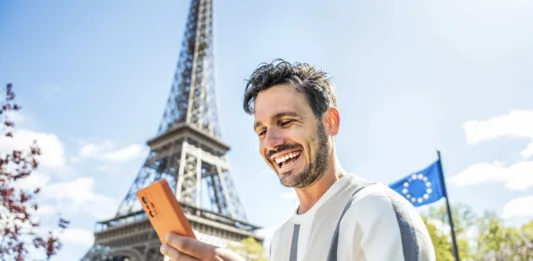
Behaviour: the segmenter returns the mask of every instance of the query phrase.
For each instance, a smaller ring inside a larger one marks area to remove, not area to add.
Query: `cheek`
[[[313,145],[311,143],[307,143],[305,146],[306,153],[306,157],[310,162],[312,158],[314,153],[316,153],[313,150]]]
[[[309,159],[313,157],[320,149],[319,145],[320,146],[318,137],[315,135],[311,135],[307,136],[303,145],[304,145],[306,152],[307,156]]]
[[[313,130],[307,129],[305,130],[300,130],[297,134],[297,142],[301,144],[307,148],[313,148],[314,144],[316,144],[317,139],[316,134],[311,131]]]
[[[293,128],[285,130],[283,134],[284,139],[288,141],[288,142],[297,143],[301,145],[304,145],[309,138],[309,131],[304,129],[301,127],[296,127],[298,128]]]

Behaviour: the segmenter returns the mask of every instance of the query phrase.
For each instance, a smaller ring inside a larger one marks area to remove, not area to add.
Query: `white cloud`
[[[487,120],[481,121],[475,120],[466,122],[463,126],[468,144],[475,144],[486,141],[490,141],[499,138],[529,138],[532,142],[520,153],[525,160],[533,155],[533,110],[513,110],[508,114],[491,118]]]
[[[82,157],[93,158],[97,158],[102,151],[110,150],[114,147],[113,143],[111,141],[107,140],[100,144],[86,144],[81,147],[79,151],[79,155]]]
[[[37,187],[41,188],[41,192],[38,196],[38,200],[51,200],[44,204],[40,204],[36,214],[40,216],[54,215],[64,211],[80,212],[91,216],[97,219],[106,219],[112,216],[118,207],[119,200],[99,194],[94,191],[95,181],[92,177],[80,177],[73,181],[65,182],[50,183],[50,177],[41,173],[36,171],[31,174],[28,178],[15,182],[15,188],[29,191],[33,191]]]
[[[97,170],[105,173],[114,174],[120,174],[121,172],[121,167],[115,164],[105,164],[98,167],[97,166]]]
[[[37,216],[49,216],[58,214],[59,212],[57,208],[51,205],[42,204],[38,206],[38,208],[35,213],[36,213]]]
[[[485,183],[504,183],[507,189],[518,191],[522,191],[533,187],[533,161],[522,161],[506,167],[497,162],[495,164],[485,163],[474,164],[447,180],[449,183],[459,186],[467,186]]]
[[[0,149],[0,153],[11,153],[13,149],[25,151],[27,152],[35,139],[41,150],[41,155],[37,158],[40,164],[39,167],[55,170],[63,169],[65,166],[64,145],[55,134],[44,133],[21,129],[13,131],[13,138],[9,138],[4,136],[0,136],[0,143],[2,146]]]
[[[514,217],[525,217],[532,218],[533,216],[533,196],[526,196],[524,197],[519,197],[514,199],[510,201],[504,206],[502,216],[504,219],[508,219]]]
[[[533,138],[533,111],[517,110],[512,110],[509,114],[501,116],[494,117],[484,121],[471,121],[467,122],[463,125],[468,143],[473,144],[484,141],[487,141],[502,137],[518,138],[523,137]]]
[[[94,236],[93,232],[88,230],[76,228],[68,228],[64,230],[63,230],[59,237],[62,241],[63,243],[68,244],[73,244],[90,247],[94,242]]]
[[[14,122],[15,126],[17,126],[21,123],[25,121],[26,121],[26,117],[21,114],[18,111],[12,110],[5,112],[5,116],[6,116],[8,121]]]
[[[145,153],[142,147],[136,144],[132,144],[132,145],[127,146],[117,150],[104,154],[103,157],[104,159],[115,162],[123,162],[140,157],[145,155]]]
[[[94,159],[102,162],[102,165],[98,166],[97,169],[102,172],[113,174],[117,174],[121,172],[121,164],[129,161],[138,159],[142,157],[145,157],[148,152],[148,148],[135,144],[130,145],[118,148],[112,141],[107,140],[99,144],[91,143],[83,145],[79,150],[77,157],[71,157],[69,161],[76,162],[83,158],[88,159]]]
[[[108,140],[100,144],[86,144],[81,147],[79,151],[79,155],[80,157],[96,159],[103,161],[117,163],[121,163],[147,155],[147,149],[141,146],[136,144],[132,144],[121,148],[116,148],[116,144]]]
[[[525,161],[533,155],[533,110],[514,110],[505,115],[493,117],[487,120],[480,121],[476,120],[467,122],[462,126],[465,132],[467,144],[476,144],[482,142],[490,141],[499,138],[525,138],[531,140],[530,144],[520,153],[523,159],[508,166],[501,162],[475,164],[468,167],[456,175],[447,180],[451,183],[460,186],[467,186],[485,183],[504,183],[506,188],[511,190],[520,191],[533,187],[533,161]]]
[[[527,159],[531,157],[532,155],[533,157],[533,142],[532,142],[526,147],[527,148],[521,151],[521,156],[525,159]]]
[[[78,164],[76,163],[80,162],[81,158],[78,156],[69,156],[67,160],[68,164]]]
[[[89,177],[81,177],[73,181],[54,183],[43,188],[42,196],[48,199],[56,200],[60,210],[65,209],[87,214],[97,219],[103,219],[110,218],[114,213],[118,207],[119,203],[117,199],[111,198],[94,192],[94,188],[95,182],[93,178]]]
[[[32,191],[37,188],[42,188],[48,184],[50,180],[50,176],[46,175],[39,171],[36,170],[31,172],[31,174],[27,177],[23,179],[18,180],[13,184],[15,188],[20,189],[27,191]]]

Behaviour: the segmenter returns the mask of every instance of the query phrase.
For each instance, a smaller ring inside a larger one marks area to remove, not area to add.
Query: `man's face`
[[[281,183],[285,186],[299,188],[307,187],[323,175],[326,170],[331,148],[328,135],[326,132],[322,121],[317,119],[304,96],[292,87],[288,85],[276,85],[258,94],[254,104],[254,116],[255,120],[254,129],[259,138],[259,149],[261,155],[267,163],[278,175]]]

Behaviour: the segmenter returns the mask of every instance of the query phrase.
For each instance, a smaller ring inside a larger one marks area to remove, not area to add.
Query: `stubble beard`
[[[329,152],[328,143],[328,136],[325,131],[323,124],[319,120],[317,131],[317,138],[307,144],[307,151],[311,153],[313,147],[316,152],[315,156],[300,173],[280,173],[278,174],[281,184],[286,187],[299,188],[304,188],[312,184],[323,176],[327,169],[328,156]]]

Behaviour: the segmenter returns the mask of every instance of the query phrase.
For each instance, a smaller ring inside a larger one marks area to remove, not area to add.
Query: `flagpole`
[[[438,150],[437,149],[438,163],[439,169],[441,174],[440,177],[446,204],[448,217],[451,229],[452,242],[453,246],[454,256],[456,261],[460,261],[459,256],[454,226],[451,210],[448,199],[448,193],[447,195],[446,185],[444,177],[444,174],[442,166],[441,159],[440,151]]]

